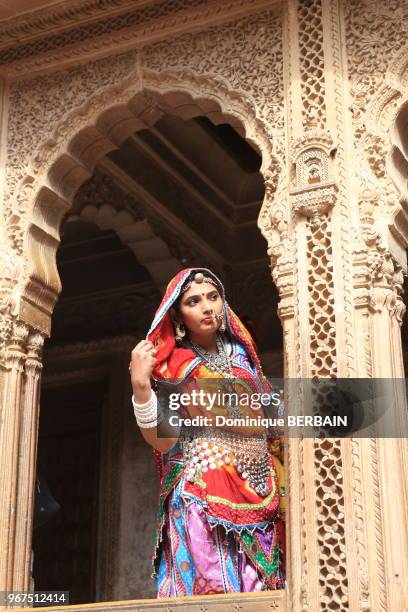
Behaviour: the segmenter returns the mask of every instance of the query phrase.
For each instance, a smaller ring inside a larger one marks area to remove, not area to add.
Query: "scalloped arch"
[[[61,288],[56,262],[56,254],[59,242],[59,230],[62,219],[68,212],[75,194],[83,182],[91,176],[97,164],[108,152],[118,148],[127,137],[138,130],[151,127],[165,114],[174,114],[186,120],[203,115],[216,124],[228,122],[262,155],[261,171],[269,187],[258,218],[266,219],[266,201],[274,193],[270,177],[276,178],[279,165],[273,154],[273,146],[268,129],[258,117],[249,99],[242,94],[230,90],[221,79],[198,76],[191,73],[166,72],[157,74],[146,70],[143,77],[100,92],[62,120],[47,141],[40,146],[29,167],[29,173],[21,182],[17,194],[17,201],[33,202],[20,238],[13,235],[14,244],[21,246],[26,264],[26,272],[22,281],[21,317],[49,335],[51,315]],[[261,221],[259,225],[265,237],[267,233]]]
[[[372,101],[368,105],[365,113],[367,130],[372,134],[389,142],[389,149],[386,159],[386,169],[401,197],[399,206],[395,207],[390,216],[388,223],[392,233],[404,247],[408,247],[408,44],[398,52],[391,62],[384,78],[383,84]]]

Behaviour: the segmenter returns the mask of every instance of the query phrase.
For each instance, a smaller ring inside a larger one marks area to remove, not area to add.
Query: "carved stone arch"
[[[270,246],[270,251],[276,258],[280,250],[286,252],[285,267],[278,273],[287,277],[283,289],[287,296],[285,306],[289,313],[292,296],[289,252],[280,242],[286,231],[285,209],[287,198],[281,197],[272,216],[269,206],[275,199],[276,188],[284,192],[285,184],[280,177],[285,148],[281,126],[276,127],[277,142],[275,151],[273,122],[262,116],[259,105],[246,93],[236,91],[221,78],[199,76],[192,71],[146,71],[142,74],[136,71],[119,83],[102,88],[75,109],[66,113],[46,141],[42,140],[35,153],[23,154],[18,169],[12,179],[6,210],[6,236],[12,246],[9,266],[10,274],[7,302],[7,321],[0,339],[8,357],[11,373],[7,378],[7,416],[3,430],[2,458],[8,457],[4,474],[19,473],[16,481],[8,479],[3,498],[6,518],[0,532],[0,548],[6,548],[12,533],[16,544],[0,562],[0,584],[3,589],[29,590],[32,524],[27,528],[26,517],[32,514],[39,404],[39,393],[42,363],[41,352],[44,337],[50,334],[51,315],[61,287],[56,264],[56,254],[60,239],[60,224],[69,211],[78,188],[93,174],[97,164],[108,152],[118,148],[127,137],[136,131],[150,127],[165,113],[170,112],[186,119],[203,114],[215,123],[228,122],[262,154],[262,168],[266,189],[259,225]],[[24,414],[21,436],[18,426],[20,413]],[[7,512],[10,507],[18,507],[18,513]],[[25,402],[21,408],[21,397]]]
[[[27,215],[20,227],[20,236],[10,218],[9,234],[17,250],[23,253],[26,269],[20,283],[21,288],[20,315],[28,323],[35,323],[44,333],[49,334],[50,317],[60,290],[60,283],[55,261],[61,220],[70,208],[74,196],[81,184],[91,176],[98,162],[109,152],[117,148],[131,133],[153,126],[165,113],[172,113],[186,120],[203,114],[214,123],[228,122],[262,154],[262,171],[266,184],[265,199],[260,213],[258,225],[269,243],[274,229],[269,216],[269,208],[275,192],[280,167],[274,153],[269,130],[258,117],[251,103],[243,94],[231,91],[221,79],[198,76],[186,71],[157,73],[146,71],[137,83],[127,83],[100,93],[64,118],[47,141],[40,146],[30,163],[30,173],[21,181],[16,194],[16,209],[19,201],[24,201]],[[282,211],[273,238],[275,247],[274,254],[278,254],[276,246],[285,226]],[[27,207],[27,200],[33,203]]]
[[[379,136],[387,136],[390,130],[395,118],[398,113],[401,106],[408,97],[408,45],[405,45],[395,56],[391,61],[384,77],[382,85],[378,90],[374,97],[367,106],[365,116],[367,129],[371,132]]]
[[[405,250],[408,245],[408,115],[408,44],[403,49],[399,51],[391,62],[387,71],[382,85],[373,99],[367,107],[365,114],[368,136],[381,139],[385,147],[385,159],[386,179],[391,179],[393,186],[397,191],[400,197],[398,202],[395,194],[390,194],[396,201],[393,207],[388,206],[388,225],[391,232]],[[401,261],[406,268],[406,263]]]
[[[408,206],[408,91],[405,98],[399,108],[391,127],[390,131],[391,149],[388,156],[387,163],[387,169],[395,185],[399,191],[402,199],[401,204],[403,209]],[[408,211],[404,210],[405,214]]]
[[[408,90],[400,99],[400,104],[397,113],[393,113],[393,120],[389,131],[390,149],[387,157],[386,164],[387,172],[399,194],[399,204],[393,209],[389,219],[389,223],[394,235],[397,237],[402,247],[406,249],[408,246]]]

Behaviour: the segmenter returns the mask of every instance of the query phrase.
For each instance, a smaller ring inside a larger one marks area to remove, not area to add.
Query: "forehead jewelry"
[[[186,292],[191,286],[193,281],[199,284],[200,284],[205,282],[213,284],[217,289],[219,289],[215,280],[208,276],[204,276],[202,272],[197,272],[191,280],[182,288],[181,293],[182,293]]]

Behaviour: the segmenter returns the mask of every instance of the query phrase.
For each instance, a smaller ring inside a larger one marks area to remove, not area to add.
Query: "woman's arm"
[[[165,453],[169,451],[177,442],[179,438],[178,433],[168,422],[165,417],[157,426],[149,427],[140,427],[141,433],[147,443],[160,452]],[[146,403],[151,399],[154,392],[151,387],[149,380],[141,382],[138,379],[134,380],[132,375],[132,385],[134,401],[138,404],[142,405]],[[135,410],[135,416],[137,412],[137,407]],[[161,411],[159,407],[157,411]]]

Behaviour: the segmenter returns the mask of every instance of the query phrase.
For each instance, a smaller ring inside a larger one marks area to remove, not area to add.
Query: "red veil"
[[[169,283],[160,305],[155,314],[153,322],[148,332],[147,337],[155,346],[158,350],[156,357],[158,362],[152,375],[158,380],[178,377],[185,370],[186,362],[190,362],[197,357],[191,349],[180,348],[176,346],[175,334],[170,314],[170,309],[180,295],[182,287],[187,277],[193,272],[202,272],[205,276],[209,276],[217,283],[224,302],[224,312],[226,324],[226,330],[243,344],[255,367],[259,377],[263,376],[262,370],[254,342],[249,332],[225,300],[225,293],[223,285],[216,275],[206,268],[187,268],[180,271]]]

